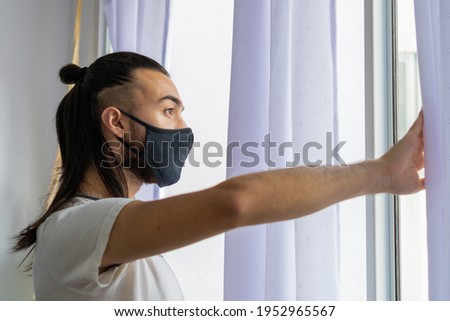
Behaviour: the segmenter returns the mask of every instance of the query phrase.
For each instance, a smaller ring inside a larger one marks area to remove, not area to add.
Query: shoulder
[[[52,215],[51,217],[59,218],[60,217],[67,217],[76,213],[88,212],[95,213],[105,213],[110,212],[115,209],[120,209],[124,206],[131,202],[136,201],[134,199],[113,197],[95,200],[79,197],[74,197],[60,210]]]
[[[92,229],[95,226],[101,226],[105,224],[112,224],[124,206],[136,200],[133,199],[125,198],[107,198],[94,201],[94,200],[85,199],[80,197],[76,197],[71,200],[61,209],[53,214],[39,227],[38,234],[47,233],[58,233],[58,231],[66,234],[68,230],[72,231],[79,227]]]

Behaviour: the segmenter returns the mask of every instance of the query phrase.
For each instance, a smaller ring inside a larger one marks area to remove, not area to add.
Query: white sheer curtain
[[[427,211],[429,284],[429,300],[450,300],[450,209],[450,70],[450,0],[415,0],[415,9],[419,67],[425,119],[425,159]]]
[[[314,1],[300,0],[290,1],[248,0],[235,2],[231,88],[228,143],[238,142],[242,149],[234,149],[228,156],[229,166],[227,176],[229,177],[272,168],[270,161],[275,163],[274,167],[281,168],[294,159],[293,153],[300,153],[302,164],[322,161],[322,165],[330,164],[330,154],[325,145],[337,140],[336,87],[335,0],[322,0]],[[332,206],[315,215],[292,221],[245,228],[226,233],[224,300],[338,300],[339,239],[338,206]],[[268,132],[276,147],[269,149],[262,144]],[[293,148],[282,153],[278,148],[284,142],[292,142]],[[249,163],[249,150],[257,162]]]
[[[171,4],[171,0],[154,0],[150,1],[142,0],[103,0],[104,10],[108,26],[109,35],[113,51],[131,51],[140,53],[154,59],[163,65],[166,65],[166,54],[169,24],[169,20]],[[135,198],[145,200],[157,199],[161,197],[161,190],[155,185],[143,185]]]
[[[142,0],[103,0],[104,9],[108,25],[109,33],[112,47],[114,51],[132,51],[137,52],[152,58],[164,65],[166,53],[168,27],[171,5],[170,0],[154,0],[150,1]]]

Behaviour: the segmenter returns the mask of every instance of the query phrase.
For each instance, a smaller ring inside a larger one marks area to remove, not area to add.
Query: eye
[[[171,116],[175,115],[174,114],[174,108],[167,108],[166,110],[165,108],[165,113]]]

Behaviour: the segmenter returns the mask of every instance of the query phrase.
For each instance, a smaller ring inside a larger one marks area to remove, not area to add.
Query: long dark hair
[[[106,147],[106,142],[101,132],[101,111],[110,104],[118,104],[122,99],[131,99],[129,87],[135,84],[136,79],[133,72],[143,68],[157,71],[169,76],[168,72],[156,61],[142,55],[130,52],[116,52],[99,58],[86,69],[73,64],[69,64],[61,68],[59,75],[61,80],[64,84],[74,84],[73,88],[65,95],[58,107],[56,115],[56,129],[61,155],[61,166],[58,170],[57,175],[58,181],[56,185],[55,196],[39,218],[15,236],[15,244],[11,250],[16,251],[30,249],[27,256],[33,251],[36,241],[37,229],[47,218],[78,193],[85,173],[90,166],[94,166],[111,196],[116,197],[128,197],[127,185],[123,173],[119,166],[115,170],[99,165],[105,160],[107,165],[114,156]],[[27,270],[32,268],[31,262]]]

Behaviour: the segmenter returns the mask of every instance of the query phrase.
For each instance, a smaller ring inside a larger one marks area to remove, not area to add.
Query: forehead
[[[176,87],[170,78],[164,74],[160,72],[148,69],[139,69],[135,71],[137,87],[146,100],[158,100],[165,96],[170,95],[179,98],[179,94]]]

